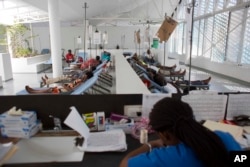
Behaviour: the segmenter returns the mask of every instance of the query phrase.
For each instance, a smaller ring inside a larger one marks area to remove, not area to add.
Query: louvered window
[[[248,13],[246,23],[246,27],[244,37],[243,45],[243,49],[241,63],[244,64],[250,64],[250,10],[248,7]]]
[[[223,9],[224,5],[224,0],[217,0],[216,11],[221,10]]]
[[[177,34],[176,33],[177,39],[182,39],[182,38],[184,34],[183,35],[184,31],[184,23],[181,23],[178,27],[176,32]],[[183,44],[184,40],[179,40],[175,41],[177,42],[177,47],[176,45],[177,48],[176,49],[178,54],[183,54]]]
[[[202,56],[203,45],[203,41],[204,35],[203,36],[204,32],[204,19],[202,19],[201,21],[200,19],[199,26],[199,36],[198,51],[198,56]]]
[[[250,65],[250,9],[247,4],[249,4],[250,0],[206,0],[197,0],[195,8],[195,14],[193,27],[192,56],[202,56],[208,58],[212,61],[221,63],[228,62],[237,64]],[[188,33],[185,27],[188,24],[184,23],[178,26],[178,32],[175,38],[172,38],[173,43],[170,43],[174,46],[174,50],[181,54],[181,47],[182,49],[182,55],[186,49],[185,50],[186,45],[185,42],[189,39],[184,39],[188,36],[184,33]],[[186,9],[187,5],[182,5],[182,14],[186,13]],[[246,4],[246,6],[242,6],[242,2]]]
[[[197,8],[199,8],[199,12],[200,10],[199,15],[201,16],[205,14],[206,4],[206,0],[200,0],[200,1]]]
[[[207,8],[206,13],[206,14],[211,13],[212,13],[214,8],[214,4],[215,0],[207,0],[207,4],[208,2],[206,10]]]
[[[197,56],[198,52],[198,47],[199,37],[198,39],[199,35],[199,21],[195,21],[193,24],[193,35],[192,39],[193,37],[192,42],[192,54],[193,58],[195,56]]]
[[[243,0],[243,2],[249,2],[250,0]]]
[[[226,61],[236,63],[238,63],[238,57],[242,56],[241,55],[242,37],[241,39],[242,29],[242,23],[243,19],[242,19],[244,14],[244,10],[238,10],[233,12],[232,11],[230,18],[229,34],[228,39],[227,52],[227,56]]]
[[[228,0],[227,7],[231,7],[236,5],[238,0],[230,0],[229,2]]]
[[[214,19],[213,30],[212,53],[211,60],[217,62],[222,62],[225,60],[226,46],[227,33],[228,19],[228,12],[226,12],[219,14],[215,15]]]
[[[212,42],[211,42],[213,31],[213,17],[209,17],[208,19],[205,19],[205,30],[203,36],[204,34],[204,43],[203,56],[209,58],[211,57],[211,52]]]

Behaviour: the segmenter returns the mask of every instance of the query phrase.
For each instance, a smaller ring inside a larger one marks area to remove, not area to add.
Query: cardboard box
[[[96,112],[92,112],[90,113],[82,114],[83,119],[88,127],[89,127],[90,131],[97,131],[97,123],[96,116]]]
[[[157,33],[158,38],[159,36],[160,42],[166,41],[165,42],[168,40],[172,33],[175,29],[178,23],[178,22],[173,19],[170,17],[166,17],[164,21],[159,29]]]
[[[37,115],[35,111],[23,111],[24,114],[19,116],[16,116],[10,115],[6,112],[0,115],[0,127],[27,127],[27,128],[34,124],[37,120]]]
[[[132,118],[130,123],[125,123],[119,124],[117,123],[113,124],[107,123],[105,127],[106,131],[111,130],[117,129],[121,129],[127,134],[131,134],[132,128],[134,125],[134,121]],[[106,122],[108,122],[107,120]]]
[[[29,138],[34,135],[39,131],[39,122],[36,122],[34,123],[28,127],[1,127],[1,133],[3,137],[7,137],[24,138]]]
[[[104,131],[105,129],[105,113],[103,112],[92,112],[90,113],[82,114],[83,119],[88,127],[89,127],[90,131]]]
[[[98,131],[105,131],[105,113],[103,112],[97,112],[97,116],[96,114],[97,118],[97,127]]]

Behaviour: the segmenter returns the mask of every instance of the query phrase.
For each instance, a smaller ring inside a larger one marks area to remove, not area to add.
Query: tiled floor
[[[41,73],[35,74],[34,73],[30,74],[25,73],[21,74],[16,74],[18,73],[13,74],[13,79],[5,82],[3,82],[3,86],[4,87],[0,88],[0,95],[16,95],[17,92],[22,91],[25,87],[27,85],[33,88],[39,88],[40,86],[40,82],[42,81],[41,77],[44,77],[45,73],[50,79],[52,76],[52,74],[51,69],[48,70]],[[112,81],[113,86],[111,87],[106,87],[106,85],[105,84],[101,86],[105,87],[110,90],[111,94],[114,94],[115,92],[115,80],[114,71],[115,70],[111,69],[109,70],[109,74],[113,76],[113,83]],[[54,87],[56,85],[55,83]],[[53,86],[52,84],[51,86]]]
[[[191,73],[191,80],[196,80],[207,79],[210,75],[212,79],[211,79],[210,83],[210,90],[216,91],[219,92],[250,92],[250,83],[244,83],[238,82],[226,77],[219,75],[213,74],[203,71],[197,70],[199,69],[192,68]],[[188,79],[189,74],[187,73],[185,78]],[[187,68],[186,68],[187,70],[189,69]]]
[[[194,68],[192,68],[191,73],[191,80],[194,80],[199,79],[199,80],[208,78],[210,76],[213,78],[210,82],[210,90],[221,92],[239,92],[237,91],[244,92],[250,92],[250,84],[246,85],[235,82],[232,81],[224,77],[218,76],[220,75],[211,74],[207,72],[201,71]],[[13,74],[13,79],[5,82],[3,82],[3,88],[0,88],[0,95],[16,95],[16,93],[24,89],[26,84],[32,87],[40,87],[40,84],[41,78],[45,73],[51,78],[52,74],[50,70],[49,70],[42,73],[36,74]],[[186,74],[185,79],[188,79],[189,75],[188,72],[188,67],[182,67],[186,69],[187,69],[187,73]],[[111,90],[113,94],[115,91],[115,83]],[[114,75],[114,71],[110,71],[112,75]]]

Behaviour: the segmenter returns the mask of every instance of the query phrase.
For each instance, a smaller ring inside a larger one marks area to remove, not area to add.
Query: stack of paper
[[[81,151],[92,152],[96,152],[117,151],[123,151],[127,150],[126,137],[124,131],[121,129],[107,131],[101,132],[96,132],[90,133],[90,129],[89,128],[83,120],[77,109],[73,106],[72,105],[70,114],[67,117],[64,122],[67,125],[78,132],[84,139],[83,145],[78,147]]]
[[[211,120],[216,121],[223,120],[225,115],[226,108],[227,102],[227,95],[209,94],[204,95],[202,94],[188,94],[190,95],[182,96],[182,101],[187,103],[192,107],[195,118],[198,121],[207,120]]]
[[[85,151],[88,152],[97,152],[116,151],[120,152],[128,150],[127,149],[126,138],[124,131],[121,129],[116,129],[118,130],[114,130],[106,131],[102,132],[90,133],[90,135],[87,142],[87,148],[85,148]]]

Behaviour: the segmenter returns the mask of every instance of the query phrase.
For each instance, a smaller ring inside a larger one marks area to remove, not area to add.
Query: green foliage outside
[[[6,47],[6,48],[8,47],[7,40],[7,33],[8,33],[10,40],[9,48],[10,46],[13,54],[12,56],[15,58],[22,57],[26,57],[35,56],[36,54],[36,52],[30,47],[29,40],[37,36],[27,36],[27,35],[30,30],[29,28],[22,24],[17,24],[9,26],[1,25],[0,26],[0,45],[5,45]],[[9,49],[5,49],[7,50]]]
[[[8,48],[6,36],[6,26],[0,24],[0,48],[1,52],[7,52]]]

